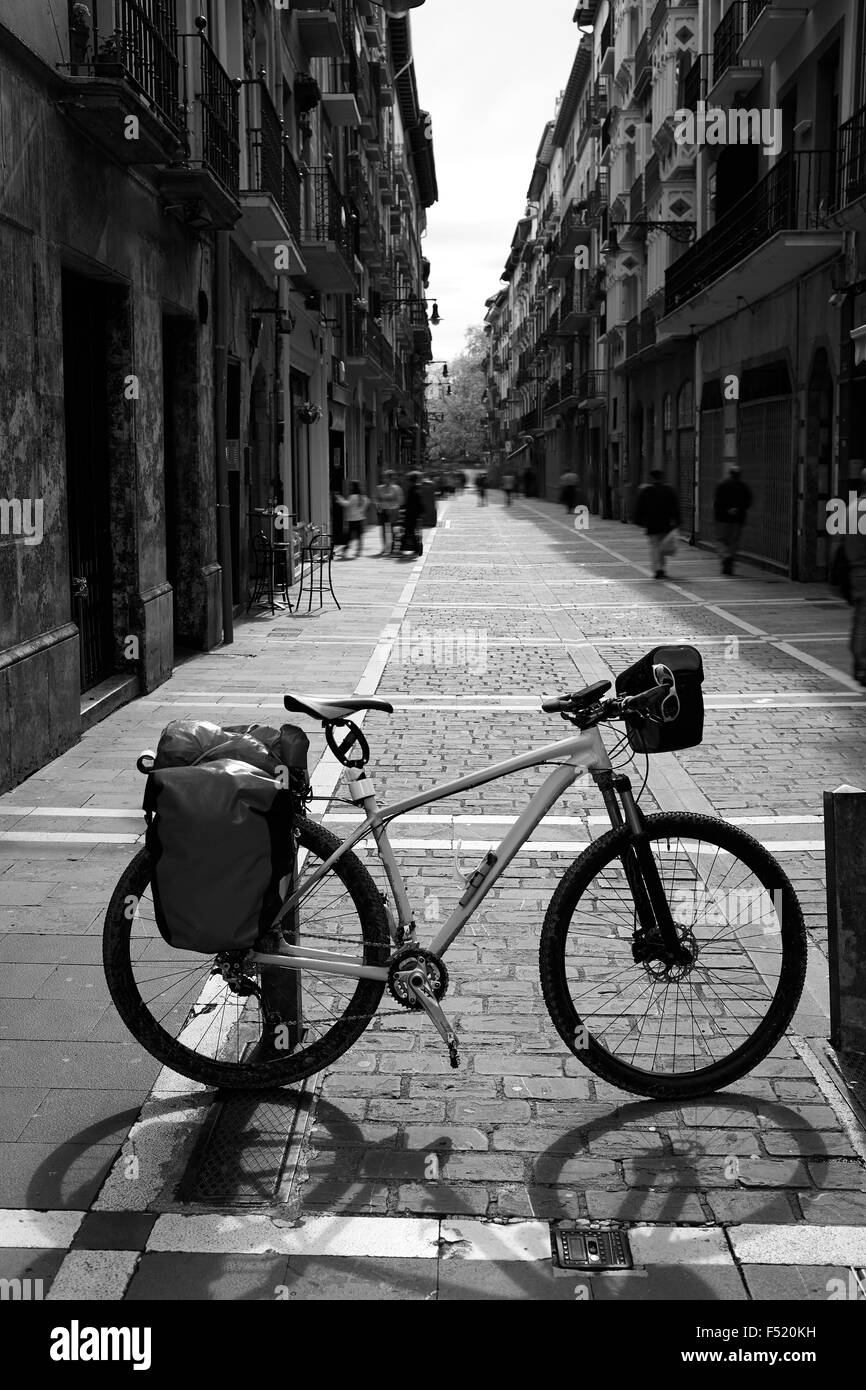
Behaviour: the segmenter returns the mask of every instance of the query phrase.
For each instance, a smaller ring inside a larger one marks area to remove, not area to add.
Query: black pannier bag
[[[181,721],[167,726],[160,741],[153,769],[149,775],[143,804],[147,820],[146,845],[152,861],[151,883],[157,927],[172,947],[210,955],[229,950],[250,949],[269,927],[280,906],[280,883],[292,873],[293,827],[310,792],[306,763],[307,738],[303,731],[288,725],[281,731],[253,726],[230,730],[196,721]],[[283,766],[289,769],[288,788],[278,773]]]
[[[616,683],[617,697],[639,695],[661,683],[653,675],[654,665],[666,666],[673,676],[681,712],[674,720],[662,722],[660,710],[654,717],[630,714],[626,724],[629,742],[634,750],[641,753],[659,753],[675,751],[699,745],[703,736],[704,708],[702,690],[704,671],[700,652],[690,645],[669,645],[657,647],[618,676]]]

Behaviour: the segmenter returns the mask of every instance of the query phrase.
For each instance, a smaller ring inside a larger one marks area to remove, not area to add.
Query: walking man
[[[652,565],[655,579],[666,579],[664,543],[670,534],[679,527],[681,520],[679,501],[675,490],[665,483],[663,470],[655,469],[650,472],[651,482],[643,486],[638,493],[634,520],[637,525],[645,528],[648,535]]]
[[[488,481],[486,472],[482,471],[476,475],[476,486],[479,506],[487,506],[486,496]]]
[[[851,639],[851,650],[853,659],[854,677],[866,688],[866,534],[861,534],[859,527],[862,518],[866,518],[866,466],[858,459],[853,466],[860,465],[858,498],[849,505],[844,545],[844,550],[849,565],[851,601],[853,605],[853,615]]]
[[[569,470],[562,474],[560,481],[561,487],[560,500],[568,513],[573,513],[577,498],[577,487],[578,481],[577,474]]]
[[[383,548],[380,555],[390,555],[394,548],[394,538],[393,527],[397,514],[404,504],[404,496],[401,487],[396,483],[393,471],[385,471],[384,481],[376,487],[376,501],[378,512],[378,519],[381,526]]]
[[[752,493],[741,477],[739,464],[732,464],[729,469],[729,476],[717,486],[714,501],[714,515],[718,531],[723,575],[733,575],[741,538],[748,511],[752,503]]]
[[[515,486],[515,476],[509,472],[504,475],[502,481],[502,485],[505,498],[505,506],[510,507],[512,503],[512,499]]]

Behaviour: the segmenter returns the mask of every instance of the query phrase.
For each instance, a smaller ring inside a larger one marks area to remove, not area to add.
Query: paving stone
[[[761,1131],[761,1142],[768,1153],[774,1156],[786,1156],[801,1155],[805,1157],[838,1155],[844,1157],[856,1157],[855,1151],[851,1142],[843,1131],[828,1132],[824,1131],[798,1130],[788,1133],[781,1131]]]
[[[471,1150],[476,1151],[485,1151],[489,1148],[487,1135],[478,1128],[455,1126],[407,1126],[403,1136],[403,1146],[409,1150],[431,1152]]]
[[[77,1145],[73,1144],[29,1143],[0,1143],[0,1207],[45,1210],[87,1210],[97,1194],[117,1153],[117,1146],[111,1144]]]
[[[64,1141],[81,1142],[90,1137],[102,1144],[123,1142],[148,1097],[148,1090],[55,1090],[46,1095],[37,1113],[29,1122],[21,1137],[28,1142]]]
[[[66,1248],[59,1249],[19,1247],[0,1247],[0,1279],[13,1279],[30,1280],[32,1284],[31,1291],[35,1298],[40,1293],[43,1297],[48,1293],[66,1255]]]
[[[662,1195],[645,1191],[631,1191],[616,1193],[591,1189],[586,1192],[586,1200],[589,1216],[596,1220],[645,1221],[672,1223],[706,1223],[706,1218],[698,1196],[685,1192],[672,1192]]]
[[[502,1124],[518,1125],[531,1119],[531,1108],[529,1102],[512,1099],[491,1101],[459,1100],[454,1105],[454,1121],[477,1125]]]
[[[45,1087],[15,1089],[4,1086],[0,1087],[0,1140],[15,1140],[20,1136],[38,1110],[40,1104],[49,1093]]]
[[[792,1188],[809,1188],[812,1184],[805,1163],[771,1159],[756,1159],[743,1158],[737,1160],[737,1180],[747,1187]]]
[[[592,1157],[571,1157],[566,1154],[561,1156],[545,1154],[535,1159],[531,1166],[534,1183],[546,1185],[592,1187],[610,1189],[623,1187],[623,1181],[617,1164],[611,1160]]]
[[[747,1295],[737,1270],[705,1266],[697,1268],[666,1266],[644,1271],[598,1274],[592,1276],[593,1298],[599,1301],[667,1301],[673,1302],[700,1301],[746,1301]]]
[[[705,1155],[728,1156],[762,1156],[762,1136],[758,1130],[738,1130],[728,1129],[718,1130],[686,1129],[668,1131],[668,1136],[675,1156]]]
[[[806,1222],[818,1225],[866,1225],[866,1193],[829,1190],[823,1190],[818,1192],[803,1193],[800,1197],[800,1202]]]
[[[787,1130],[808,1129],[833,1131],[841,1128],[841,1123],[832,1108],[826,1105],[798,1104],[795,1110],[786,1106],[782,1114],[776,1115],[770,1112],[759,1112],[759,1123],[762,1129],[770,1130],[777,1129]]]
[[[283,1256],[253,1256],[149,1252],[142,1256],[126,1292],[125,1301],[271,1301],[278,1299],[280,1289],[287,1287],[287,1259]]]
[[[541,1261],[510,1261],[499,1263],[465,1260],[449,1260],[440,1265],[438,1301],[562,1301],[575,1302],[575,1287],[580,1281],[573,1271],[567,1275],[565,1271],[556,1272]]]
[[[796,1302],[805,1301],[827,1301],[836,1286],[847,1290],[850,1270],[839,1266],[779,1266],[745,1265],[743,1272],[751,1297],[758,1301]]]
[[[819,1188],[843,1189],[858,1192],[866,1192],[866,1165],[859,1159],[849,1162],[834,1159],[820,1162],[816,1160],[807,1163],[807,1170],[815,1186]]]
[[[90,1250],[107,1250],[144,1251],[157,1217],[155,1212],[101,1212],[91,1211],[86,1214],[74,1237],[72,1248]]]
[[[784,1192],[746,1192],[738,1190],[727,1191],[715,1188],[707,1192],[706,1199],[712,1210],[714,1218],[719,1222],[734,1223],[752,1222],[782,1224],[799,1220],[799,1215],[792,1207],[790,1201]]]
[[[372,1076],[360,1075],[345,1075],[331,1073],[326,1076],[322,1089],[323,1094],[329,1099],[333,1098],[370,1096],[378,1098],[385,1097],[397,1098],[400,1094],[400,1078],[376,1074]]]
[[[337,1213],[368,1214],[385,1214],[388,1203],[388,1189],[386,1184],[342,1182],[334,1178],[319,1179],[315,1174],[298,1189],[302,1207]]]
[[[444,1180],[436,1182],[404,1185],[399,1186],[396,1202],[397,1214],[451,1216],[460,1215],[485,1216],[489,1209],[491,1198],[487,1188],[481,1184],[458,1184]]]
[[[560,1059],[545,1056],[491,1055],[479,1054],[475,1060],[475,1073],[480,1076],[527,1077],[536,1076],[561,1077],[563,1064]]]

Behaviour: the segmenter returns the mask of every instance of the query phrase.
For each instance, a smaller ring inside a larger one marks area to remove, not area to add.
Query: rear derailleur
[[[425,1010],[448,1048],[451,1068],[460,1066],[456,1035],[439,1002],[448,989],[448,973],[444,962],[434,953],[416,946],[406,946],[397,952],[389,965],[388,986],[391,994],[402,1007],[414,1011]]]

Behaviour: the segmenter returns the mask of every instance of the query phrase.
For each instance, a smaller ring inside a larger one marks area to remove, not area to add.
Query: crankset
[[[415,1011],[425,1010],[448,1048],[451,1067],[458,1068],[459,1060],[456,1035],[439,1002],[446,992],[448,985],[448,973],[444,963],[435,953],[415,946],[406,946],[394,956],[389,967],[388,986],[393,997],[404,1008]]]

